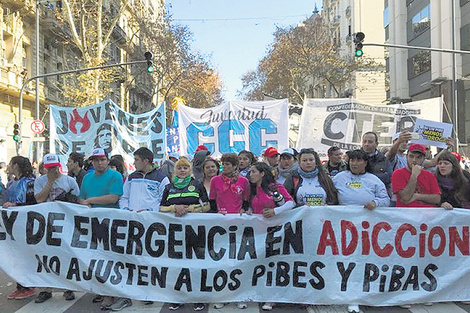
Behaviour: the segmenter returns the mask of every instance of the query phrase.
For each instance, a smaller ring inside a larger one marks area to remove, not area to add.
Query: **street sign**
[[[45,124],[40,120],[34,120],[31,124],[31,129],[35,134],[39,134],[43,132],[45,129]]]

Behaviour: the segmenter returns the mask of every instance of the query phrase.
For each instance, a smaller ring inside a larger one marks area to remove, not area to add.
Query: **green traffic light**
[[[147,72],[152,73],[154,72],[154,67],[151,65],[147,67]]]
[[[363,55],[363,51],[361,49],[357,49],[355,52],[355,56],[357,57],[361,57]]]
[[[14,135],[13,138],[14,141],[17,142],[20,140],[20,136],[18,135]]]

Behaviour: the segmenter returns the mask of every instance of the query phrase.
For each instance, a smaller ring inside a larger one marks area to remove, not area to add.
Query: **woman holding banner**
[[[439,155],[436,175],[439,187],[441,191],[441,206],[446,209],[453,209],[454,207],[461,208],[470,208],[470,174],[467,172],[462,170],[457,157],[461,155],[454,152],[445,151]]]
[[[371,169],[368,161],[368,157],[367,153],[360,149],[348,151],[348,166],[349,170],[341,172],[333,177],[333,181],[338,191],[338,199],[340,205],[362,205],[367,209],[372,210],[379,206],[389,206],[390,200],[384,183],[376,176],[370,173]],[[348,304],[348,312],[360,312],[358,304]]]
[[[270,166],[263,162],[256,162],[251,166],[250,177],[251,186],[250,205],[254,214],[262,214],[266,218],[270,218],[280,213],[294,208],[295,204],[292,198],[283,185],[277,184],[271,170]],[[272,302],[267,302],[263,304],[262,309],[266,311],[272,310],[274,303]]]
[[[207,193],[204,185],[191,176],[191,164],[187,158],[181,157],[175,164],[174,176],[172,182],[166,186],[162,197],[160,209],[161,212],[174,212],[175,216],[181,217],[190,212],[208,212],[210,208]],[[205,303],[194,303],[192,308],[196,311],[204,310],[205,306]],[[180,308],[181,304],[179,303],[172,303],[168,306],[170,310],[176,310]]]
[[[11,159],[8,168],[8,175],[15,178],[8,182],[6,189],[6,201],[3,205],[3,208],[7,208],[16,206],[36,204],[34,193],[34,184],[35,178],[32,166],[28,158],[21,156],[16,156]],[[27,288],[17,283],[16,290],[9,294],[7,298],[10,299],[25,299],[35,294],[36,292],[34,288]]]
[[[296,202],[298,206],[305,205],[311,206],[334,205],[338,203],[337,191],[330,177],[326,171],[321,165],[321,163],[318,153],[311,148],[306,149],[302,149],[299,154],[299,168],[286,178],[284,185],[287,190]]]

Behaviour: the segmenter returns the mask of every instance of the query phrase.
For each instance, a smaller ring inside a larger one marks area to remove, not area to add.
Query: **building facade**
[[[443,96],[445,104],[443,112],[443,120],[453,123],[458,132],[459,143],[464,150],[470,141],[470,55],[426,51],[424,50],[389,48],[386,62],[390,80],[388,98],[393,102],[425,99],[433,97]],[[404,1],[384,0],[384,24],[387,43],[394,44],[470,51],[470,0],[451,0],[447,1],[431,0],[408,0]]]
[[[346,58],[355,56],[355,46],[353,40],[354,33],[362,31],[365,35],[365,42],[376,42],[383,43],[385,38],[385,32],[383,28],[383,15],[384,5],[383,1],[357,0],[324,0],[322,15],[325,21],[330,27],[333,39],[338,48],[340,55]],[[372,58],[378,65],[378,70],[359,69],[355,73],[355,78],[348,86],[342,87],[349,91],[344,95],[351,95],[355,98],[361,101],[372,104],[383,104],[386,100],[385,63],[384,49],[379,47],[364,46],[364,57]]]
[[[58,72],[83,67],[80,62],[79,51],[65,41],[63,34],[71,30],[60,19],[56,12],[62,10],[63,1],[23,0],[2,0],[0,4],[0,131],[0,162],[6,162],[17,153],[13,135],[13,125],[18,121],[19,91],[25,80],[38,74]],[[164,0],[131,0],[120,16],[117,24],[113,30],[110,43],[105,50],[104,56],[108,64],[128,62],[143,58],[145,50],[139,31],[131,21],[139,9],[143,15],[163,20],[164,8]],[[113,82],[109,97],[126,111],[138,113],[146,111],[154,107],[153,80],[149,74],[130,66],[116,69],[118,78]],[[43,153],[44,145],[33,145],[33,141],[45,142],[47,136],[35,137],[30,126],[37,113],[35,109],[35,82],[31,82],[25,88],[23,95],[23,107],[21,128],[22,136],[22,147],[20,154],[34,159]],[[61,76],[40,79],[39,88],[40,111],[38,115],[46,124],[46,135],[49,118],[47,105],[64,103],[60,88],[64,82]],[[103,9],[106,16],[116,16],[121,0],[103,0]],[[36,40],[36,16],[40,14],[39,41]],[[39,59],[36,58],[36,49],[39,49]],[[35,71],[39,61],[39,73]],[[38,147],[38,154],[33,150]]]

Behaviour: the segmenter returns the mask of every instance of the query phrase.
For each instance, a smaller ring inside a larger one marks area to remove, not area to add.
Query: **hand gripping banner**
[[[25,286],[52,287],[92,292],[98,294],[166,302],[208,302],[263,301],[320,304],[357,304],[380,306],[414,303],[470,300],[469,211],[461,209],[447,211],[441,208],[379,208],[371,212],[358,206],[301,207],[268,219],[255,215],[191,213],[179,218],[167,213],[145,212],[138,213],[104,208],[92,209],[74,204],[55,202],[1,210],[0,229],[0,266],[11,278]]]

